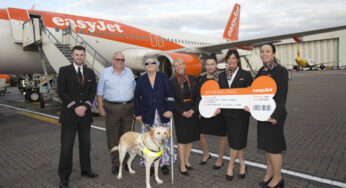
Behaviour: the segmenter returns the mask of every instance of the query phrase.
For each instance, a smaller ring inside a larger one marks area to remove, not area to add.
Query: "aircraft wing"
[[[322,29],[306,31],[293,33],[279,35],[275,36],[271,36],[259,38],[243,40],[234,41],[222,43],[214,45],[211,45],[193,48],[187,48],[176,50],[174,50],[174,52],[187,53],[202,54],[211,53],[221,53],[221,50],[228,49],[241,46],[252,46],[256,47],[268,42],[277,43],[284,39],[287,39],[295,37],[303,37],[309,35],[318,34],[322,33],[329,32],[346,29],[346,25],[334,27],[326,28],[322,28]]]

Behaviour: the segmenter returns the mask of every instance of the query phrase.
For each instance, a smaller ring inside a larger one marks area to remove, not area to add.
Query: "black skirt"
[[[217,117],[207,118],[205,118],[201,116],[200,119],[199,123],[200,125],[200,133],[203,134],[218,136],[226,136],[226,131],[225,122],[223,116],[219,115],[215,116]]]
[[[181,144],[187,144],[192,142],[197,141],[200,139],[200,132],[198,124],[198,117],[196,114],[194,115],[190,118],[186,118],[180,115],[176,114],[174,114],[174,123],[176,132],[177,142]]]
[[[261,149],[269,153],[278,154],[286,150],[286,143],[284,135],[284,129],[283,131],[284,124],[286,117],[283,117],[277,124],[273,125],[272,123],[265,121],[258,121],[257,135],[258,145],[258,149]]]
[[[247,145],[248,130],[249,124],[249,116],[245,117],[237,118],[229,117],[225,117],[226,131],[227,136],[229,145],[231,149],[239,150],[244,149]]]

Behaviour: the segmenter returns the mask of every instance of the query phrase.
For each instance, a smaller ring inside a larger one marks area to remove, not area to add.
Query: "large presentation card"
[[[201,94],[202,100],[200,101],[199,108],[200,113],[203,117],[208,118],[212,117],[217,108],[224,109],[244,109],[244,106],[248,106],[250,110],[251,115],[257,120],[262,121],[267,121],[275,110],[276,106],[273,96],[275,95],[277,88],[275,81],[271,77],[267,76],[261,76],[256,79],[252,83],[251,87],[247,88],[221,89],[216,81],[212,80],[205,82],[202,86],[201,90]]]

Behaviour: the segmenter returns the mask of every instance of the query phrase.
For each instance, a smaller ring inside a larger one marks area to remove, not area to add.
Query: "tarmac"
[[[283,177],[285,181],[285,187],[346,187],[346,83],[346,70],[320,71],[291,72],[287,104],[288,116],[285,125],[285,134],[287,145],[287,151],[283,153]],[[60,147],[60,125],[57,119],[60,105],[50,101],[43,110],[38,103],[29,103],[24,101],[24,96],[20,94],[16,87],[9,87],[5,96],[0,96],[0,188],[15,187],[58,187],[59,183],[58,170]],[[229,187],[259,187],[258,183],[262,180],[265,173],[265,157],[264,152],[257,149],[257,134],[256,121],[251,118],[248,137],[248,145],[245,151],[245,157],[248,170],[245,179],[237,179],[236,174],[240,171],[238,162],[234,169],[235,178],[230,183],[225,177],[229,160],[229,149],[225,154],[222,168],[214,171],[212,167],[215,162],[218,151],[218,138],[213,136],[207,136],[208,148],[213,157],[206,165],[200,167],[199,163],[202,157],[198,143],[194,143],[190,160],[194,169],[190,171],[190,177],[181,175],[178,168],[179,160],[174,165],[174,185],[171,181],[171,173],[165,176],[159,170],[159,176],[165,182],[159,186],[152,175],[151,180],[151,187],[168,187],[199,188],[210,187],[214,188]],[[79,165],[78,138],[75,142],[73,160],[73,168],[68,187],[130,187],[145,187],[145,169],[139,166],[139,157],[135,158],[132,167],[137,172],[133,176],[126,171],[123,172],[123,178],[119,181],[111,171],[111,164],[106,142],[106,134],[104,130],[104,118],[95,116],[91,135],[91,161],[93,171],[97,172],[99,177],[92,179],[81,177]],[[139,131],[139,125],[135,123],[135,131]]]

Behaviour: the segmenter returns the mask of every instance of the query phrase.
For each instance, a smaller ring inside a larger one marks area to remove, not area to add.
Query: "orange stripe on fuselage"
[[[9,20],[8,15],[6,9],[0,9],[0,19],[7,20]]]
[[[84,34],[100,38],[121,42],[129,44],[162,51],[178,49],[184,48],[184,47],[168,40],[164,41],[162,37],[156,35],[146,31],[124,24],[118,22],[100,19],[86,17],[59,13],[55,13],[43,11],[32,10],[28,10],[29,13],[39,14],[42,15],[44,22],[47,27],[54,28],[58,27],[60,29],[67,27],[68,23],[71,22],[76,26],[76,31],[79,33],[83,32]],[[155,41],[149,40],[152,36],[156,37]],[[88,29],[91,32],[88,34]],[[113,35],[116,34],[116,37]],[[122,34],[122,38],[120,37]]]

